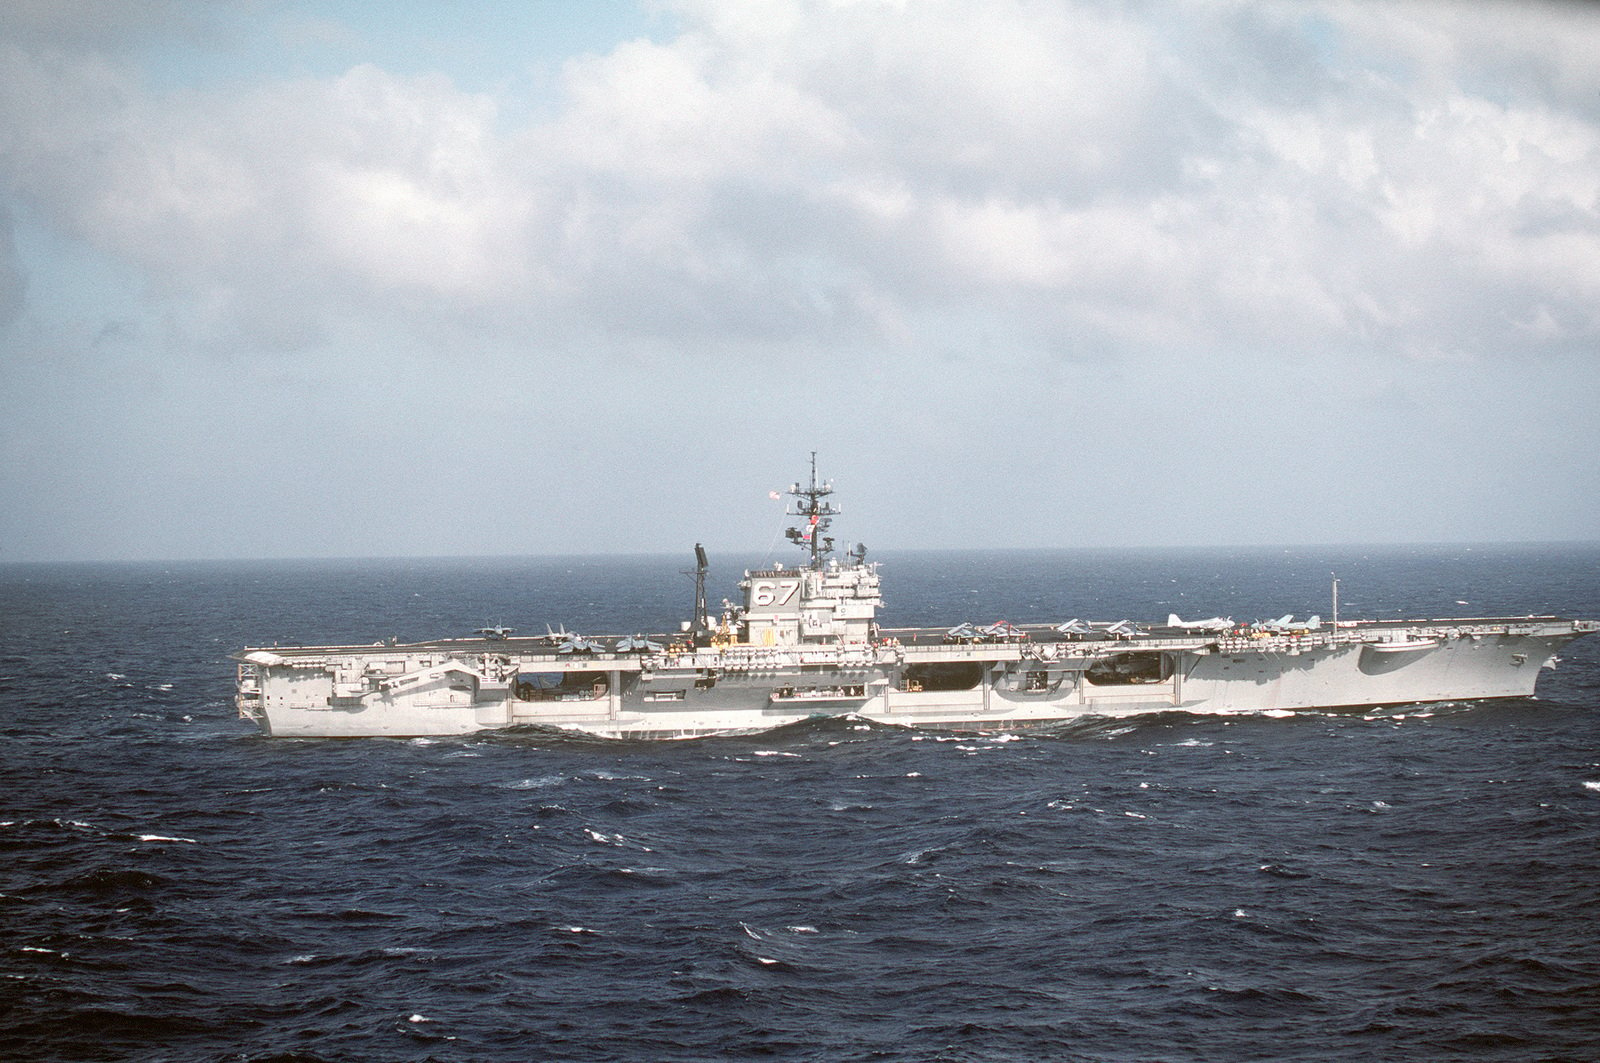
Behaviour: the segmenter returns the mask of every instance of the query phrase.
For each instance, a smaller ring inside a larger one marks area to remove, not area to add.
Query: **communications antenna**
[[[809,487],[793,483],[787,492],[796,499],[792,507],[786,511],[788,515],[802,518],[800,526],[787,528],[786,535],[789,540],[809,552],[811,569],[821,569],[823,560],[833,551],[834,539],[826,534],[830,527],[832,517],[842,513],[826,498],[834,491],[830,482],[818,483],[816,471],[816,451],[811,453],[811,470]]]

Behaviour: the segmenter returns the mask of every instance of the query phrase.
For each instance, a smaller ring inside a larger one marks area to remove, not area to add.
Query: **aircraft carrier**
[[[1159,624],[1067,622],[1047,625],[888,629],[877,626],[881,579],[861,546],[834,557],[832,485],[817,480],[814,454],[809,483],[792,485],[788,538],[805,552],[803,563],[745,572],[742,603],[710,615],[705,599],[706,556],[698,545],[693,616],[675,633],[587,637],[562,630],[527,638],[503,628],[482,629],[473,637],[397,645],[251,647],[236,653],[238,711],[269,735],[291,737],[440,736],[524,726],[555,728],[614,738],[659,739],[760,731],[819,717],[849,715],[907,727],[991,731],[1046,727],[1084,716],[1115,717],[1170,710],[1204,713],[1254,713],[1532,696],[1540,672],[1567,642],[1600,629],[1597,621],[1538,616],[1399,621],[1342,620],[1334,616],[1236,624],[1229,618]]]

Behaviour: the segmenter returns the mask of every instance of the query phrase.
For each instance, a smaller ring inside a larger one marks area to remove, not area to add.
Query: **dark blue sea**
[[[1600,636],[1574,643],[1531,701],[1449,703],[1365,713],[1215,717],[1169,713],[1013,735],[924,733],[840,720],[752,736],[649,744],[592,740],[526,730],[442,740],[264,739],[233,715],[230,652],[247,644],[431,638],[498,624],[539,632],[547,622],[595,634],[666,628],[689,612],[688,557],[0,565],[0,1059],[184,1061],[863,1060],[917,1061],[1600,1060]],[[1330,573],[1339,574],[1343,616],[1600,615],[1600,545],[1220,551],[884,554],[885,624],[1328,613]],[[727,594],[750,559],[714,559],[712,602]]]

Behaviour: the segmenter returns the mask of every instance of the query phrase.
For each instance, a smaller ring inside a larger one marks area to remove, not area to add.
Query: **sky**
[[[835,535],[884,549],[1600,540],[1600,46],[1600,11],[1581,3],[1160,0],[456,0],[11,0],[0,7],[0,561],[659,552],[770,550],[786,519],[770,493],[808,475],[812,451],[842,510]]]

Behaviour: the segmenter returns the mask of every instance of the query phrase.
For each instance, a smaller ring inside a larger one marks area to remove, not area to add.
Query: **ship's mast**
[[[816,451],[811,453],[811,472],[809,486],[803,487],[798,483],[792,484],[788,493],[797,499],[787,514],[803,518],[800,526],[788,528],[786,534],[790,541],[809,551],[811,568],[820,570],[823,561],[833,549],[834,540],[826,534],[831,524],[831,517],[842,513],[827,500],[833,489],[830,482],[818,483],[816,472]]]

